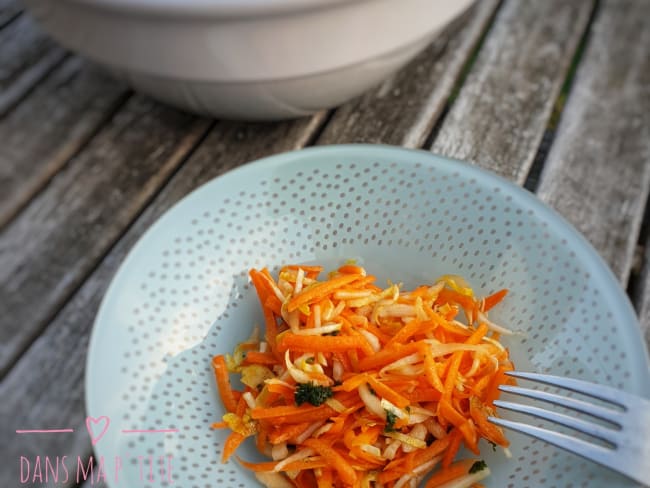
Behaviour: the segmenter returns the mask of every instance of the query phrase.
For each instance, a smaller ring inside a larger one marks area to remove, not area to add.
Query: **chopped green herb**
[[[333,390],[329,387],[323,386],[312,383],[297,384],[294,396],[296,404],[300,405],[307,402],[315,406],[319,406],[333,396]]]
[[[395,429],[394,425],[397,419],[397,417],[392,411],[385,409],[386,415],[386,424],[384,428],[385,433],[386,432],[393,432],[396,430]]]
[[[469,470],[469,474],[473,474],[481,471],[487,468],[487,464],[482,460],[476,462],[471,466]]]
[[[493,451],[496,452],[497,445],[493,442],[492,441],[488,441],[491,446]]]
[[[311,365],[312,364],[314,364],[315,360],[315,359],[313,356],[308,358],[307,357],[306,362]]]

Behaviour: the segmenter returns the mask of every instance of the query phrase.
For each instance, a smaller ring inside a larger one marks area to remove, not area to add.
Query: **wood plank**
[[[0,229],[4,226],[84,145],[117,106],[122,102],[127,91],[124,85],[115,81],[75,56],[64,62],[20,104],[4,118],[0,120],[0,192],[3,197],[0,201]]]
[[[111,251],[60,312],[46,330],[20,359],[0,385],[0,430],[10,432],[18,428],[60,425],[74,428],[75,432],[63,441],[55,436],[38,438],[18,435],[5,445],[5,455],[8,460],[50,452],[68,456],[72,459],[78,455],[87,456],[91,448],[84,426],[84,365],[90,331],[98,306],[110,279],[130,248],[149,226],[167,209],[194,188],[229,169],[251,160],[275,153],[299,148],[307,144],[325,119],[325,113],[310,118],[277,124],[254,124],[218,123],[194,154],[190,157]],[[18,475],[19,463],[10,462],[6,469],[0,470],[0,486],[14,486]],[[137,136],[143,143],[142,132]]]
[[[100,259],[178,166],[208,128],[208,122],[157,104],[146,98],[137,96],[130,99],[83,151],[68,164],[16,219],[11,222],[0,236],[0,301],[3,305],[3,312],[0,316],[0,371],[5,371],[95,266]]]
[[[503,5],[457,99],[449,111],[431,148],[433,152],[479,164],[519,184],[523,184],[529,171],[576,49],[588,25],[594,2],[590,0],[567,1],[561,0],[511,0]]]
[[[58,64],[65,58],[66,52],[43,33],[30,16],[22,15],[0,31],[0,119],[9,111],[41,80]]]
[[[571,92],[543,172],[538,192],[541,198],[559,211],[583,233],[608,263],[623,285],[627,284],[650,184],[650,65],[650,3],[644,0],[619,0],[602,2]]]
[[[339,107],[318,140],[318,144],[358,142],[393,144],[416,148],[422,146],[442,111],[465,65],[488,27],[500,0],[486,0],[479,3],[447,29],[428,48],[406,67],[376,89]]]
[[[0,0],[0,29],[1,29],[12,21],[16,19],[18,15],[22,12],[22,5],[16,0]]]

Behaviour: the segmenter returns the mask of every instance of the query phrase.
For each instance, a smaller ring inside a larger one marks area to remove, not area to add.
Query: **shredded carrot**
[[[275,279],[267,269],[250,269],[249,276],[258,296],[264,318],[264,339],[255,334],[230,356],[215,355],[212,364],[219,395],[227,413],[211,427],[231,430],[223,445],[222,460],[227,461],[246,438],[254,435],[258,451],[273,455],[274,461],[252,463],[238,458],[239,462],[262,478],[283,476],[286,484],[300,488],[400,486],[423,480],[430,475],[425,487],[434,488],[465,476],[476,459],[457,459],[462,444],[478,456],[480,438],[507,448],[508,441],[500,428],[487,420],[495,414],[493,402],[499,395],[499,385],[514,381],[504,373],[514,368],[507,350],[498,344],[499,336],[493,329],[502,330],[484,317],[505,298],[508,290],[501,290],[479,299],[461,278],[447,276],[432,284],[423,284],[407,292],[392,284],[382,290],[362,266],[348,262],[319,281],[322,266],[284,265]],[[240,373],[246,389],[234,389],[228,374]]]
[[[504,299],[508,292],[508,289],[503,289],[485,298],[483,302],[483,307],[484,311],[488,311]]]
[[[332,467],[338,474],[342,482],[349,486],[353,486],[356,480],[357,476],[354,469],[350,465],[338,451],[326,443],[316,438],[309,438],[302,443],[307,447],[311,447],[324,458],[330,462]]]
[[[226,462],[234,453],[239,445],[242,443],[245,438],[245,436],[237,432],[232,431],[229,435],[226,440],[223,451],[222,456],[222,462]]]
[[[465,459],[456,462],[446,467],[444,467],[431,476],[425,485],[425,488],[430,488],[435,487],[461,477],[467,475],[473,463],[478,460],[472,459]]]
[[[365,348],[363,337],[359,336],[320,336],[298,335],[288,332],[281,337],[278,343],[278,351],[283,352],[290,348],[292,351],[313,352],[343,352],[357,348],[361,349]]]
[[[248,351],[244,360],[244,364],[249,364],[272,365],[277,364],[277,357],[271,353],[254,351]]]
[[[461,446],[463,437],[462,433],[457,429],[452,429],[448,436],[449,438],[449,446],[442,459],[441,464],[443,468],[449,467],[452,463],[458,452]]]
[[[350,274],[343,274],[324,282],[323,281],[311,288],[306,289],[289,299],[287,303],[287,309],[290,313],[302,305],[321,299],[330,294],[339,288],[360,278],[360,275]]]
[[[212,361],[212,365],[221,399],[226,409],[231,412],[235,412],[237,408],[237,401],[233,392],[228,375],[228,372],[224,357],[221,355],[216,355]]]

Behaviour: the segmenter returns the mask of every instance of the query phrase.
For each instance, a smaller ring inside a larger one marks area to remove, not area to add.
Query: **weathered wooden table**
[[[146,228],[169,207],[197,186],[241,164],[268,155],[311,145],[350,142],[375,142],[422,148],[475,163],[528,188],[572,222],[591,242],[614,271],[638,311],[647,340],[650,323],[650,227],[648,201],[650,182],[650,3],[646,0],[483,0],[407,67],[376,89],[340,107],[298,120],[278,123],[235,123],[196,117],[164,106],[126,88],[83,60],[63,50],[43,34],[15,0],[0,0],[0,363],[1,487],[18,487],[19,457],[40,454],[86,456],[92,451],[84,425],[84,366],[89,336],[99,302],[120,261]],[[55,425],[80,427],[66,436],[17,436],[16,428]]]

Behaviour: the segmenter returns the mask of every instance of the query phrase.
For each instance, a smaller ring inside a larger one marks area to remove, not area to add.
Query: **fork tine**
[[[494,417],[489,417],[489,421],[493,423],[531,436],[549,443],[563,449],[567,450],[583,457],[601,464],[605,466],[611,466],[612,462],[612,450],[589,442],[560,433],[522,423]]]
[[[519,395],[538,400],[544,401],[584,413],[607,421],[622,427],[622,413],[616,410],[596,405],[580,400],[539,390],[530,389],[517,386],[505,385],[500,385],[499,389],[504,392]]]
[[[546,420],[557,423],[608,442],[615,446],[618,438],[616,432],[612,430],[590,422],[534,406],[527,405],[498,400],[494,400],[494,405],[501,408],[531,415]]]
[[[561,387],[621,406],[626,409],[626,404],[621,402],[628,396],[623,392],[614,388],[592,383],[586,381],[563,377],[536,373],[513,371],[505,373],[513,377],[527,380],[536,381],[553,386]]]

